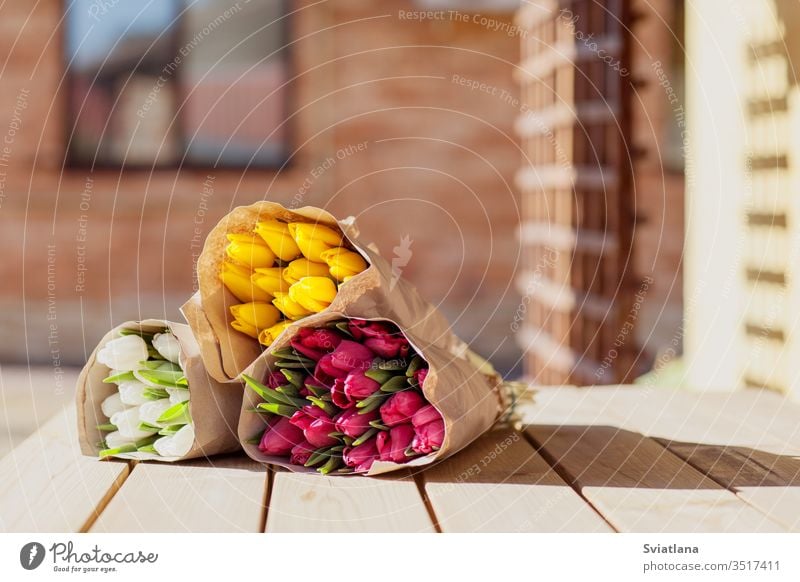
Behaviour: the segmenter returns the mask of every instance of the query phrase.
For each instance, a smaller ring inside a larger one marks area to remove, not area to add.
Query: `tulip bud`
[[[258,447],[263,453],[271,455],[288,455],[294,446],[304,441],[302,430],[290,423],[289,418],[284,417],[280,417],[276,419],[271,419],[270,423],[263,436]]]
[[[159,426],[159,419],[166,411],[170,409],[173,405],[168,398],[167,398],[147,402],[139,408],[139,420],[150,425]]]
[[[427,403],[416,391],[408,390],[402,392],[398,392],[394,394],[381,406],[380,411],[383,422],[387,426],[394,426],[403,423],[411,422],[412,416]]]
[[[285,315],[288,319],[297,320],[312,314],[312,311],[308,310],[290,297],[288,293],[283,293],[275,292],[272,304]]]
[[[166,388],[166,390],[169,395],[169,400],[172,405],[188,401],[190,396],[189,390],[187,389]]]
[[[153,445],[156,452],[163,457],[181,457],[189,453],[194,442],[195,432],[192,424],[187,424],[182,427],[172,436],[164,436],[155,441]]]
[[[121,401],[125,404],[131,406],[138,406],[149,402],[149,398],[145,397],[145,393],[148,389],[147,385],[137,380],[124,381],[118,385],[118,391]]]
[[[410,446],[415,436],[414,428],[409,424],[401,424],[390,429],[390,431],[381,431],[376,438],[376,444],[380,460],[385,461],[392,461],[396,463],[405,463],[408,459],[405,454],[406,449]]]
[[[276,324],[280,318],[280,313],[274,306],[269,303],[263,302],[253,302],[229,306],[230,312],[237,321],[244,323],[258,330],[266,329]]]
[[[353,407],[342,412],[336,417],[334,422],[336,430],[352,438],[357,438],[361,436],[371,428],[370,422],[377,420],[379,418],[379,414],[377,410],[364,414],[359,414],[358,410]]]
[[[432,405],[428,404],[419,409],[413,414],[412,421],[413,426],[417,428],[429,423],[442,420],[441,414]]]
[[[291,464],[302,466],[307,463],[314,451],[314,448],[307,442],[301,442],[294,446],[291,451],[290,460]]]
[[[271,219],[260,221],[256,224],[255,231],[266,243],[274,254],[283,261],[290,261],[300,256],[301,251],[292,237],[289,231],[288,224],[278,220]]]
[[[252,269],[257,268],[273,267],[275,260],[275,255],[261,238],[254,235],[244,234],[228,234],[227,237],[230,241],[226,249],[226,253],[229,258],[241,265]]]
[[[312,277],[305,277],[290,287],[289,292],[290,299],[298,303],[307,310],[311,312],[320,312],[329,307],[337,293],[337,288],[332,280],[326,277]]]
[[[345,278],[349,278],[362,272],[367,268],[367,263],[363,257],[358,253],[342,247],[338,247],[322,252],[321,256],[328,266],[330,275],[342,283]]]
[[[102,401],[101,406],[101,412],[109,419],[116,413],[126,410],[128,407],[122,400],[119,392],[115,392]]]
[[[317,448],[330,446],[338,442],[335,438],[328,435],[336,430],[329,417],[315,419],[303,432],[306,439],[310,444]]]
[[[444,437],[444,422],[440,419],[415,427],[415,436],[412,443],[412,448],[415,453],[428,454],[441,447]]]
[[[258,329],[251,325],[243,321],[235,319],[231,323],[231,327],[235,330],[245,334],[255,339],[258,339],[259,335]]]
[[[241,302],[246,303],[256,301],[270,301],[271,295],[259,287],[251,280],[252,272],[249,268],[238,265],[229,261],[223,261],[221,266],[220,279],[227,289]]]
[[[110,341],[97,352],[96,358],[99,363],[107,366],[112,369],[129,371],[139,369],[141,362],[147,360],[149,356],[147,344],[143,338],[134,334],[121,336]]]
[[[104,440],[107,448],[112,449],[116,449],[122,447],[126,445],[131,445],[135,443],[135,439],[127,438],[122,436],[119,431],[116,431],[106,434]]]
[[[330,365],[345,372],[349,372],[356,369],[365,370],[370,367],[375,356],[370,349],[363,345],[353,341],[343,339],[331,354]]]
[[[110,419],[111,424],[116,426],[121,436],[130,440],[137,441],[156,433],[158,430],[144,430],[140,428],[141,419],[140,418],[140,408],[130,408],[123,411],[115,413]]]
[[[341,245],[343,241],[341,234],[332,228],[321,224],[295,222],[288,225],[291,234],[305,257],[316,262],[324,262],[320,254],[325,251]]]
[[[424,381],[428,374],[428,368],[421,368],[415,372],[414,376],[417,383],[420,387],[423,387]]]
[[[176,337],[171,332],[167,332],[163,333],[159,333],[154,335],[152,342],[153,348],[165,359],[173,363],[178,364],[181,350],[180,345]]]
[[[289,287],[282,277],[282,271],[280,267],[275,267],[271,268],[257,268],[251,276],[251,281],[261,290],[270,296],[268,300],[271,300],[275,292],[287,292]]]
[[[292,322],[288,321],[282,321],[270,327],[261,331],[258,335],[258,339],[260,344],[267,346],[271,345],[275,340],[286,328]]]
[[[379,455],[375,439],[371,439],[365,443],[355,447],[348,447],[343,450],[343,459],[346,465],[355,469],[356,472],[367,472]]]
[[[330,274],[327,265],[323,263],[314,262],[304,258],[300,258],[292,261],[282,272],[283,279],[290,284],[296,283],[301,279],[305,277],[326,277]]]
[[[376,381],[366,376],[363,370],[352,370],[344,380],[344,392],[350,400],[361,400],[377,392],[380,388],[380,384]]]
[[[291,341],[291,346],[299,353],[307,357],[317,361],[327,353],[332,352],[339,344],[343,340],[342,336],[331,330],[323,328],[301,328]]]

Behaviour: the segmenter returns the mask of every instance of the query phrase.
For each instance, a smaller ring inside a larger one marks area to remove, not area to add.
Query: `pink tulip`
[[[444,424],[443,420],[437,420],[414,428],[416,434],[413,439],[412,448],[416,453],[428,454],[440,448],[444,439]]]
[[[310,444],[317,448],[329,446],[333,445],[338,442],[334,437],[328,436],[335,431],[335,427],[330,417],[320,418],[313,421],[303,432],[306,439]]]
[[[410,446],[415,436],[414,429],[411,424],[401,424],[390,429],[390,431],[381,431],[376,438],[376,443],[380,460],[385,461],[392,461],[396,463],[404,463],[409,459],[405,454],[405,450]]]
[[[291,345],[297,352],[316,361],[320,360],[325,354],[333,351],[343,339],[341,335],[329,329],[323,328],[312,329],[310,328],[301,328],[291,340]]]
[[[343,340],[332,353],[330,363],[334,368],[348,372],[357,369],[365,370],[369,368],[375,356],[373,352],[364,345],[348,340]]]
[[[291,451],[290,462],[296,465],[305,465],[314,451],[314,448],[307,442],[301,442],[294,446]]]
[[[376,381],[366,376],[363,370],[355,370],[350,372],[344,380],[344,391],[348,398],[352,400],[361,400],[374,393],[380,389],[380,384]]]
[[[375,321],[368,321],[361,319],[351,319],[348,323],[348,328],[350,332],[356,340],[361,340],[365,338],[369,338],[380,337],[396,333],[396,329],[389,322]]]
[[[267,378],[265,383],[269,388],[274,389],[280,386],[285,385],[289,383],[285,376],[279,371],[277,371],[270,374]]]
[[[380,356],[385,359],[404,358],[408,356],[410,346],[407,340],[403,337],[389,336],[369,338],[364,341],[364,345]]]
[[[339,369],[332,364],[332,354],[325,354],[318,362],[314,374],[315,379],[320,383],[318,384],[330,388],[332,388],[334,381],[338,378],[343,378],[347,375],[347,371]]]
[[[378,452],[375,439],[370,440],[358,446],[345,448],[343,452],[343,459],[346,465],[355,469],[356,472],[367,472],[370,468],[378,456]]]
[[[359,414],[357,409],[351,408],[344,411],[334,419],[336,430],[352,438],[358,438],[371,428],[369,422],[379,419],[379,414],[377,410],[364,414]]]
[[[394,426],[403,423],[410,422],[413,415],[426,404],[422,396],[415,391],[409,390],[394,393],[380,408],[380,413],[384,424],[388,426]]]
[[[423,387],[426,378],[428,374],[428,368],[421,368],[416,371],[414,375],[415,379],[420,387]]]
[[[429,404],[424,406],[414,413],[412,419],[412,423],[415,428],[420,427],[430,422],[442,420],[442,415],[431,405]]]
[[[333,404],[342,409],[348,409],[355,406],[355,402],[346,395],[345,390],[344,379],[338,378],[333,381],[330,392]]]
[[[276,421],[271,421],[262,438],[258,447],[263,453],[273,455],[288,455],[296,444],[303,442],[303,434],[302,430],[290,423],[289,418],[281,417]]]
[[[320,408],[314,405],[309,404],[298,410],[293,414],[290,420],[291,424],[303,430],[307,429],[313,421],[322,418],[328,418],[328,415]]]

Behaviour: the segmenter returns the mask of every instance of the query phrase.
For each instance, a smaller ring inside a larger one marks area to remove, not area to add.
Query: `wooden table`
[[[187,532],[339,532],[480,532],[703,532],[800,531],[800,406],[771,393],[749,390],[727,394],[700,394],[642,387],[578,388],[563,387],[538,390],[534,404],[523,407],[525,427],[521,432],[505,429],[491,432],[457,456],[421,473],[379,478],[324,477],[269,470],[239,455],[174,465],[99,461],[80,455],[76,446],[74,409],[67,407],[0,462],[0,531]]]

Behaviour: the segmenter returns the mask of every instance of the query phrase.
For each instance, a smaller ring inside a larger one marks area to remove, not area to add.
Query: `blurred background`
[[[537,0],[231,1],[9,0],[0,6],[0,234],[5,255],[0,265],[0,396],[8,421],[0,454],[71,397],[76,371],[108,328],[132,318],[179,318],[178,308],[196,288],[194,269],[206,234],[230,208],[263,199],[325,207],[338,216],[356,215],[362,232],[452,321],[454,330],[507,375],[549,385],[637,383],[730,391],[746,386],[797,392],[799,289],[794,280],[800,240],[795,152],[800,152],[794,43],[800,8],[795,0]]]

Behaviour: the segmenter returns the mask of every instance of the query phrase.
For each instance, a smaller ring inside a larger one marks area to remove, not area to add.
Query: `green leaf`
[[[269,354],[279,359],[293,359],[299,356],[292,347],[288,346],[283,348],[274,350]]]
[[[147,432],[156,432],[160,431],[162,427],[153,425],[145,422],[140,422],[137,428],[142,431]]]
[[[257,445],[259,444],[261,440],[261,436],[256,436],[247,439],[246,438],[244,442],[247,444],[253,445]]]
[[[182,371],[149,370],[145,369],[134,372],[135,376],[145,383],[151,383],[160,386],[174,388],[182,387],[177,382],[185,377]]]
[[[370,426],[379,430],[384,431],[390,430],[390,427],[387,426],[383,424],[378,420],[374,420],[369,422]]]
[[[248,387],[261,397],[262,399],[267,400],[266,394],[270,389],[250,376],[243,374],[242,377]]]
[[[282,404],[268,403],[265,402],[258,405],[257,408],[273,414],[277,414],[289,418],[298,410],[295,407]]]
[[[343,436],[342,439],[346,446],[352,446],[354,439],[348,436]]]
[[[172,436],[185,426],[185,424],[177,424],[175,425],[171,425],[160,430],[159,430],[158,434],[162,436]]]
[[[275,366],[282,369],[303,369],[309,371],[314,370],[314,362],[311,360],[307,360],[307,363],[300,361],[292,361],[284,360],[275,363]]]
[[[351,332],[350,332],[348,324],[346,321],[341,321],[343,322],[338,322],[333,325],[336,329],[350,337],[353,337]]]
[[[345,465],[341,456],[331,456],[326,463],[317,469],[321,474],[325,475]]]
[[[356,408],[361,409],[361,414],[373,410],[382,404],[390,395],[385,393],[378,391],[356,403]]]
[[[329,396],[329,390],[323,387],[310,384],[306,382],[305,387],[316,397],[321,398],[325,396]]]
[[[405,373],[407,377],[411,377],[415,374],[418,369],[420,369],[425,362],[419,355],[415,355],[412,359]]]
[[[383,384],[382,384],[379,391],[386,393],[393,393],[398,392],[404,390],[408,388],[407,378],[402,375],[397,375],[399,376],[394,376]]]
[[[316,406],[320,408],[328,414],[332,416],[337,412],[337,408],[331,403],[323,399],[312,396],[308,396],[306,399],[310,402]]]
[[[150,445],[146,445],[137,449],[137,452],[158,454],[156,450],[152,444]]]
[[[118,384],[127,381],[131,381],[136,379],[132,371],[128,371],[126,372],[122,372],[115,375],[109,376],[102,380],[103,383],[114,383]]]
[[[376,381],[380,384],[384,384],[388,380],[394,376],[391,371],[373,368],[368,369],[370,370],[365,371],[364,375],[369,378]]]
[[[165,389],[148,387],[142,393],[143,397],[149,400],[158,400],[170,397],[169,394]]]
[[[304,373],[289,369],[283,368],[280,371],[285,377],[289,383],[299,389],[303,386],[303,382],[306,376]]]
[[[189,408],[189,402],[185,401],[174,405],[167,409],[156,421],[164,425],[183,424],[187,424],[191,422],[191,418]]]
[[[364,443],[380,431],[374,428],[369,429],[362,435],[352,443],[352,446],[358,446]]]
[[[286,384],[288,385],[279,386],[274,389],[275,391],[288,397],[297,398],[301,398],[299,391],[296,387],[290,384]]]
[[[153,347],[148,343],[147,349],[149,358],[151,358],[155,360],[158,360],[165,361],[165,360],[161,354]]]
[[[117,430],[116,426],[110,423],[106,423],[108,424],[103,424],[97,425],[97,429],[101,431],[102,432],[112,432]]]
[[[320,463],[329,458],[328,448],[323,448],[314,451],[304,465],[306,467],[312,467]]]
[[[119,336],[136,335],[143,338],[146,342],[151,343],[154,337],[158,333],[164,333],[168,330],[166,328],[153,332],[146,332],[141,330],[126,328],[119,331]]]
[[[176,382],[176,387],[181,388],[187,388],[187,390],[189,385],[187,377],[185,376],[180,377]]]
[[[136,452],[138,448],[133,444],[128,444],[116,448],[110,449],[106,449],[99,451],[98,455],[100,459],[120,454]]]

